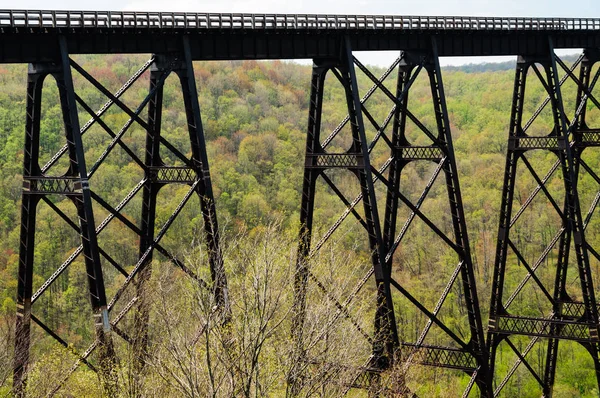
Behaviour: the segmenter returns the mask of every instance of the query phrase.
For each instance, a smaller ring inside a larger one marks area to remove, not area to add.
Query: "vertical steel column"
[[[221,310],[222,321],[226,322],[230,317],[230,309],[227,282],[219,240],[219,234],[216,209],[209,169],[209,165],[197,91],[188,35],[184,35],[182,39],[183,43],[183,54],[181,68],[175,70],[180,80],[182,89],[192,152],[192,166],[200,181],[197,187],[196,191],[200,199],[201,210],[203,215],[205,237],[208,250],[209,263],[217,309]]]
[[[553,297],[554,301],[553,306],[553,312],[555,317],[560,317],[562,313],[562,302],[568,302],[573,300],[568,295],[566,291],[566,283],[568,264],[571,242],[571,230],[567,229],[562,235],[559,242],[559,250]],[[548,398],[552,396],[552,389],[555,377],[559,342],[560,340],[556,338],[550,338],[548,341],[544,374],[542,390],[543,396]],[[550,327],[550,335],[558,335],[560,326],[553,324]],[[567,210],[566,200],[563,209]]]
[[[507,314],[502,301],[510,227],[516,177],[517,162],[520,155],[510,144],[513,140],[523,136],[522,121],[525,87],[528,66],[523,58],[519,57],[517,61],[509,129],[509,145],[506,157],[504,180],[503,186],[499,219],[499,228],[495,258],[494,275],[492,282],[492,288],[489,318],[488,346],[490,350],[490,372],[493,376],[496,351],[499,344],[506,336],[493,333],[496,316]]]
[[[350,40],[346,36],[340,71],[345,81],[344,83],[353,138],[352,150],[362,157],[362,167],[356,168],[355,173],[359,179],[363,201],[364,213],[366,218],[367,228],[378,297],[383,298],[377,304],[377,309],[375,323],[374,358],[377,366],[388,367],[393,357],[393,348],[398,344],[398,336],[390,287],[390,280],[389,273],[386,269],[386,254],[378,211],[370,163],[370,159],[358,89]]]
[[[403,59],[399,66],[396,93],[396,97],[400,102],[395,106],[391,140],[392,160],[389,168],[388,177],[388,181],[393,188],[387,190],[384,222],[383,237],[387,252],[391,249],[396,238],[397,216],[398,212],[399,200],[397,193],[400,189],[400,180],[402,171],[407,162],[400,155],[396,153],[395,148],[405,147],[410,144],[405,135],[409,90],[403,96],[402,93],[410,87],[411,75],[416,65],[411,62],[406,62],[406,53],[403,53]],[[393,256],[389,256],[387,263],[388,272],[391,272],[392,268]]]
[[[315,191],[316,181],[323,170],[305,167],[300,212],[299,244],[296,263],[296,272],[294,276],[294,295],[292,329],[292,337],[295,343],[294,362],[289,379],[290,388],[293,395],[298,394],[298,373],[304,359],[303,338],[303,331],[306,307],[306,292],[308,281],[308,257],[310,252],[313,222],[313,214],[315,199]],[[323,152],[320,142],[322,108],[325,76],[331,66],[325,61],[315,59],[313,62],[308,122],[305,157],[308,163],[314,156]]]
[[[157,196],[159,191],[164,184],[155,181],[152,177],[152,168],[164,166],[160,154],[160,143],[164,86],[165,61],[155,55],[155,62],[151,65],[150,78],[150,92],[155,92],[148,105],[148,125],[144,163],[146,167],[145,173],[146,181],[143,188],[143,192],[139,252],[140,259],[154,241]],[[148,341],[148,332],[149,310],[147,301],[145,297],[145,286],[151,275],[150,265],[153,257],[153,251],[146,258],[141,270],[135,282],[136,296],[141,299],[134,317],[134,336],[132,348],[135,359],[134,364],[136,375],[142,371],[145,364]]]
[[[476,358],[479,367],[476,380],[482,396],[492,396],[492,386],[487,367],[487,355],[483,327],[480,312],[469,242],[461,192],[459,183],[448,114],[436,42],[434,37],[432,46],[433,50],[432,68],[428,70],[438,129],[438,135],[441,147],[445,150],[447,159],[443,167],[446,179],[446,185],[454,229],[455,241],[462,252],[457,253],[462,266],[460,271],[468,314],[471,337],[469,344]]]
[[[406,53],[404,53],[398,67],[398,73],[396,91],[396,98],[398,101],[395,106],[393,118],[391,146],[391,161],[388,173],[388,181],[389,185],[386,196],[383,230],[383,240],[387,254],[386,269],[387,277],[392,278],[393,255],[389,255],[396,238],[397,220],[399,201],[398,192],[400,192],[400,181],[403,168],[408,162],[394,149],[410,145],[405,135],[409,90],[411,83],[411,77],[416,65],[406,61]],[[408,394],[409,392],[405,384],[405,380],[404,375],[398,375],[398,382],[396,387],[404,393]],[[385,296],[378,289],[377,302],[378,308],[384,307],[385,301]],[[375,318],[376,328],[378,328],[379,316]],[[380,366],[390,365],[382,363]]]
[[[29,358],[33,264],[35,244],[36,209],[41,196],[31,194],[29,190],[24,189],[22,194],[21,215],[21,227],[18,276],[16,330],[15,342],[14,373],[13,389],[16,396],[24,396]],[[40,176],[41,172],[39,165],[39,146],[42,92],[43,82],[48,72],[38,71],[35,65],[30,64],[28,76],[26,121],[23,176],[25,189],[30,178]]]

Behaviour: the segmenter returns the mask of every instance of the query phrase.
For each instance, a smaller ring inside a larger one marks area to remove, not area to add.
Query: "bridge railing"
[[[115,28],[156,29],[327,29],[428,30],[530,30],[600,30],[600,19],[588,18],[513,18],[481,17],[433,17],[374,15],[325,15],[305,14],[295,15],[273,14],[226,14],[166,12],[127,12],[59,11],[0,10],[0,27],[29,28]]]

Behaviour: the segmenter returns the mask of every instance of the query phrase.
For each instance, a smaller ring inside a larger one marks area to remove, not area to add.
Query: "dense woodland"
[[[144,299],[150,307],[150,342],[143,371],[135,367],[137,354],[118,335],[113,337],[119,357],[116,369],[121,396],[285,396],[288,373],[294,367],[290,329],[311,74],[311,66],[292,63],[243,61],[194,63],[232,306],[233,319],[226,327],[216,318],[211,295],[157,253]],[[483,320],[487,323],[514,77],[513,64],[488,67],[446,68],[443,76]],[[18,261],[27,66],[3,64],[0,68],[0,292],[0,395],[10,395]],[[34,305],[33,313],[71,344],[66,351],[34,324],[29,388],[32,396],[46,396],[76,359],[72,352],[82,353],[94,340],[83,260],[79,257]],[[339,396],[352,376],[350,368],[363,365],[371,350],[370,345],[315,285],[308,293],[308,312],[304,336],[318,365],[306,368],[302,396]],[[442,242],[417,218],[395,254],[393,276],[428,308],[433,309],[458,261]],[[342,303],[370,268],[367,236],[358,222],[350,216],[311,260],[312,273]],[[44,202],[38,208],[34,292],[79,245],[77,233]],[[191,199],[161,242],[206,280],[210,280],[198,198]],[[578,343],[561,342],[555,388],[555,397],[597,397],[599,393],[590,355]],[[550,202],[541,193],[517,222],[513,238],[528,262],[532,265],[561,226]],[[115,207],[143,177],[143,170],[118,146],[90,179],[91,189]],[[382,384],[403,381],[420,396],[460,397],[470,378],[458,372],[414,366],[383,378]],[[114,93],[147,60],[143,56],[77,56],[76,61]],[[183,104],[176,77],[166,81],[162,133],[182,153],[191,153]],[[65,142],[56,84],[48,77],[44,92],[41,146],[42,166]],[[137,262],[139,238],[121,222],[113,221],[99,236],[99,245],[128,270]],[[318,243],[347,207],[322,180],[317,186],[314,244]],[[323,111],[323,140],[348,114],[342,87],[332,75],[327,77]],[[435,184],[420,209],[447,234],[453,234],[443,176]],[[430,162],[412,162],[402,172],[401,191],[416,203],[437,165]],[[460,282],[453,289],[439,316],[463,339],[470,338]],[[59,396],[102,396],[98,375],[82,364],[59,392]],[[416,341],[427,319],[398,294],[396,312],[399,334],[407,341]],[[409,95],[409,109],[431,129],[436,130],[428,82],[424,74],[418,78]],[[552,308],[531,282],[512,302],[512,313],[542,317]],[[352,316],[362,329],[372,334],[375,296],[372,280],[349,305]],[[522,365],[501,392],[505,397],[540,397],[539,385]],[[160,190],[156,229],[166,221],[189,188],[184,185],[171,185]],[[107,133],[96,125],[83,136],[89,170],[111,141]],[[352,173],[336,171],[329,174],[350,202],[361,190]],[[76,91],[96,110],[108,99],[75,73]],[[538,184],[521,164],[515,198],[515,211]],[[543,86],[533,79],[526,89],[525,121],[546,97]],[[506,278],[506,299],[526,274],[523,264],[511,253]],[[365,103],[373,117],[381,123],[392,107],[391,101],[378,91]],[[584,215],[598,190],[598,183],[581,169],[579,187]],[[145,131],[134,123],[122,139],[143,160]],[[134,110],[148,93],[148,72],[122,98]],[[550,290],[555,278],[556,247],[536,273]],[[543,177],[557,158],[549,152],[533,151],[528,158]],[[517,358],[505,344],[499,347],[497,384]],[[552,115],[547,107],[528,131],[532,135],[546,135],[552,130]],[[125,279],[109,263],[103,264],[109,298]],[[600,252],[600,219],[592,215],[586,231],[588,242]],[[102,119],[117,132],[129,119],[114,106]],[[330,143],[329,152],[343,152],[352,141],[347,127]],[[390,156],[389,147],[380,141],[371,154],[374,166],[380,168]],[[527,357],[542,375],[546,344],[537,344]],[[123,210],[125,217],[140,225],[141,193]],[[549,181],[548,190],[562,204],[564,193],[559,170]],[[573,298],[582,298],[573,259],[567,289]],[[568,115],[574,114],[575,86],[565,82],[564,95]],[[52,203],[76,221],[73,203],[57,196]],[[428,140],[410,123],[406,134],[412,143],[426,145]],[[583,153],[586,163],[599,170],[600,153],[592,147]],[[425,342],[432,344],[452,344],[434,327]],[[589,103],[588,124],[600,128],[600,112]],[[332,380],[325,377],[324,363],[343,363]],[[596,292],[600,283],[600,262],[591,257]],[[181,162],[165,149],[160,149],[164,163],[177,166]],[[376,185],[380,215],[384,212],[385,186]],[[358,73],[361,96],[373,85],[366,76]],[[133,316],[125,317],[119,328],[132,334]],[[51,170],[58,176],[67,169],[65,158]],[[99,205],[94,207],[97,225],[107,214]],[[400,227],[410,212],[402,207],[397,220]],[[531,339],[525,337],[512,340],[522,350]],[[394,91],[396,73],[392,73],[385,85]],[[363,396],[366,392],[353,389],[350,396]],[[368,139],[375,137],[375,129],[367,127]],[[128,289],[124,303],[133,297],[134,289]],[[82,125],[90,116],[80,109]],[[372,67],[374,75],[381,75],[385,69]]]

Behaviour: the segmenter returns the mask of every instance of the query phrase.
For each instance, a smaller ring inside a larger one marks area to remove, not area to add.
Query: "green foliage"
[[[279,233],[287,238],[297,235],[301,195],[309,97],[310,67],[292,63],[244,61],[196,63],[195,70],[218,216],[225,235],[224,245],[233,245],[232,235],[243,234],[251,241],[257,237],[279,240],[266,228],[276,220],[282,223]],[[485,325],[493,266],[514,74],[511,63],[504,65],[444,69],[444,81],[481,306]],[[0,233],[0,324],[14,325],[20,222],[20,200],[24,137],[26,66],[0,66]],[[394,257],[396,279],[431,309],[457,263],[452,253],[417,219]],[[73,343],[73,349],[83,350],[93,338],[83,262],[79,260],[70,266],[35,307],[41,317]],[[36,289],[79,246],[78,235],[45,204],[39,206],[34,285]],[[144,174],[127,153],[117,146],[90,180],[91,188],[115,207]],[[351,285],[363,276],[355,274],[369,263],[366,236],[357,224],[347,221],[333,237],[338,253],[325,244],[323,257],[344,253],[335,266],[351,258],[358,265],[341,278],[324,266],[321,275],[332,286],[348,282],[339,288],[347,295]],[[598,391],[588,353],[575,344],[561,348],[556,386],[555,396],[597,396]],[[202,216],[197,198],[191,200],[162,242],[178,256],[202,250]],[[553,236],[557,220],[547,215],[548,204],[539,200],[515,227],[526,258],[533,263],[542,243]],[[162,134],[181,153],[191,153],[179,82],[172,76],[165,85]],[[43,161],[47,161],[65,142],[56,85],[50,76],[45,84],[40,146]],[[114,92],[144,60],[140,56],[80,56],[77,61]],[[122,224],[114,223],[100,235],[100,245],[129,271],[137,261],[139,238]],[[468,384],[467,376],[423,368],[411,380],[420,396],[452,396]],[[334,191],[321,182],[317,189],[315,244],[346,209]],[[324,92],[322,140],[348,114],[343,90],[330,73]],[[30,379],[36,392],[46,393],[45,371],[65,359],[65,354],[47,350],[54,344],[41,334],[35,336],[37,360]],[[278,347],[269,344],[259,354],[266,365],[249,382],[256,391],[268,387],[278,397],[285,387],[267,373],[280,370]],[[434,185],[421,209],[447,233],[452,234],[444,182]],[[453,289],[440,316],[458,336],[469,336],[461,289]],[[408,198],[417,199],[435,167],[428,163],[413,163],[404,168],[401,186]],[[410,94],[410,110],[431,128],[435,123],[427,81],[419,79]],[[421,313],[407,303],[399,300],[396,309],[400,334],[415,340],[426,321]],[[243,245],[229,257],[225,266],[235,274],[230,286],[252,291],[252,283],[263,281],[243,274],[251,262],[240,260],[250,248]],[[157,231],[185,194],[187,186],[167,186],[159,192]],[[98,125],[83,136],[89,170],[112,139]],[[522,367],[503,392],[508,396],[540,396],[535,382]],[[90,370],[77,371],[70,386],[72,396],[99,396],[98,384]],[[359,192],[357,180],[351,174],[337,171],[328,174],[350,203]],[[74,81],[79,95],[96,110],[107,100],[77,74]],[[144,159],[145,131],[135,123],[122,138],[137,156]],[[530,290],[515,299],[514,308],[522,314],[536,314],[543,299]],[[147,79],[143,78],[121,98],[134,109],[147,93]],[[367,103],[369,112],[378,120],[387,115],[391,102],[376,93]],[[528,85],[525,113],[530,113],[545,96],[542,85]],[[578,188],[588,204],[597,191],[597,184],[584,170]],[[117,132],[127,122],[128,116],[114,107],[102,119]],[[108,294],[113,294],[125,278],[106,263],[104,267]],[[520,181],[516,189],[517,200],[523,201],[536,184],[519,168]],[[122,212],[135,225],[140,225],[141,199],[138,194]],[[508,287],[517,285],[524,269],[514,256],[509,259]],[[530,130],[537,135],[550,132],[552,116],[544,112]],[[500,347],[498,371],[506,373],[515,359],[504,345]],[[73,202],[56,197],[53,203],[76,223]],[[345,129],[329,149],[340,152],[349,148],[351,138]],[[593,247],[600,247],[600,225],[591,223],[585,234]],[[538,274],[546,283],[553,280],[552,264],[557,258],[552,253]],[[383,164],[389,155],[384,144],[373,150],[374,163]],[[162,146],[161,157],[167,165],[181,165],[181,160]],[[600,164],[600,152],[586,149],[586,162],[593,167]],[[589,103],[589,121],[593,128],[600,126],[600,113]],[[550,155],[533,153],[530,158],[549,167],[555,159]],[[574,108],[574,87],[564,87],[568,110]],[[559,175],[550,181],[548,188],[561,197],[561,184]],[[408,131],[415,144],[428,144],[412,125]],[[168,394],[159,379],[150,381],[157,396]],[[361,323],[372,326],[373,314],[361,307]],[[600,286],[600,264],[593,260],[594,284]],[[97,225],[108,213],[98,205],[94,208]],[[431,337],[443,345],[444,334],[432,328]],[[382,214],[385,198],[381,185],[376,190]],[[372,83],[362,74],[358,80],[362,91]],[[57,175],[65,171],[68,164],[62,159],[55,170]],[[239,308],[240,317],[257,315]],[[248,330],[234,330],[246,340]],[[80,110],[81,124],[90,118]],[[0,363],[0,377],[9,365]],[[9,389],[0,381],[0,395]],[[409,214],[403,207],[399,223]],[[287,254],[280,246],[276,251],[281,257]],[[277,331],[280,343],[286,331]],[[274,384],[261,386],[258,379]],[[392,91],[394,83],[385,82]]]

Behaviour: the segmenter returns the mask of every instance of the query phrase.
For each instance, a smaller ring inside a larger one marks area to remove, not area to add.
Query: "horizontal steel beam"
[[[39,194],[43,195],[50,194],[77,195],[81,195],[83,187],[80,179],[73,177],[37,177],[23,176],[23,194]]]
[[[446,156],[440,147],[434,146],[420,146],[413,145],[409,146],[400,146],[393,148],[398,157],[403,160],[429,160],[433,161],[438,162]]]
[[[305,167],[311,169],[343,168],[354,169],[364,168],[364,163],[362,153],[321,153],[319,154],[307,154],[305,161]]]
[[[534,336],[548,338],[557,338],[582,342],[594,343],[598,343],[597,327],[592,323],[578,321],[536,318],[528,317],[506,316],[498,316],[495,318],[490,318],[489,323],[489,330],[499,334],[514,335],[521,335]],[[558,333],[555,334],[551,333],[551,325],[557,326]]]
[[[400,361],[407,361],[410,357],[410,363],[446,368],[461,370],[471,373],[477,368],[477,362],[471,353],[463,349],[451,347],[427,345],[419,345],[407,343],[402,343],[400,351]]]
[[[600,146],[600,129],[581,129],[583,130],[578,130],[574,132],[576,139],[575,145],[578,147],[591,147]]]
[[[336,58],[345,37],[349,37],[353,51],[430,51],[432,36],[436,38],[439,56],[537,55],[546,51],[549,36],[553,38],[555,48],[600,48],[600,19],[431,17],[384,16],[267,15],[172,13],[150,13],[27,11],[0,10],[0,63],[14,63],[55,61],[58,35],[66,36],[69,54],[94,53],[155,53],[181,50],[181,36],[188,35],[192,60]]]
[[[152,182],[165,184],[172,183],[179,183],[192,184],[196,179],[196,174],[194,170],[188,167],[174,167],[162,166],[160,167],[149,167],[149,177]]]

